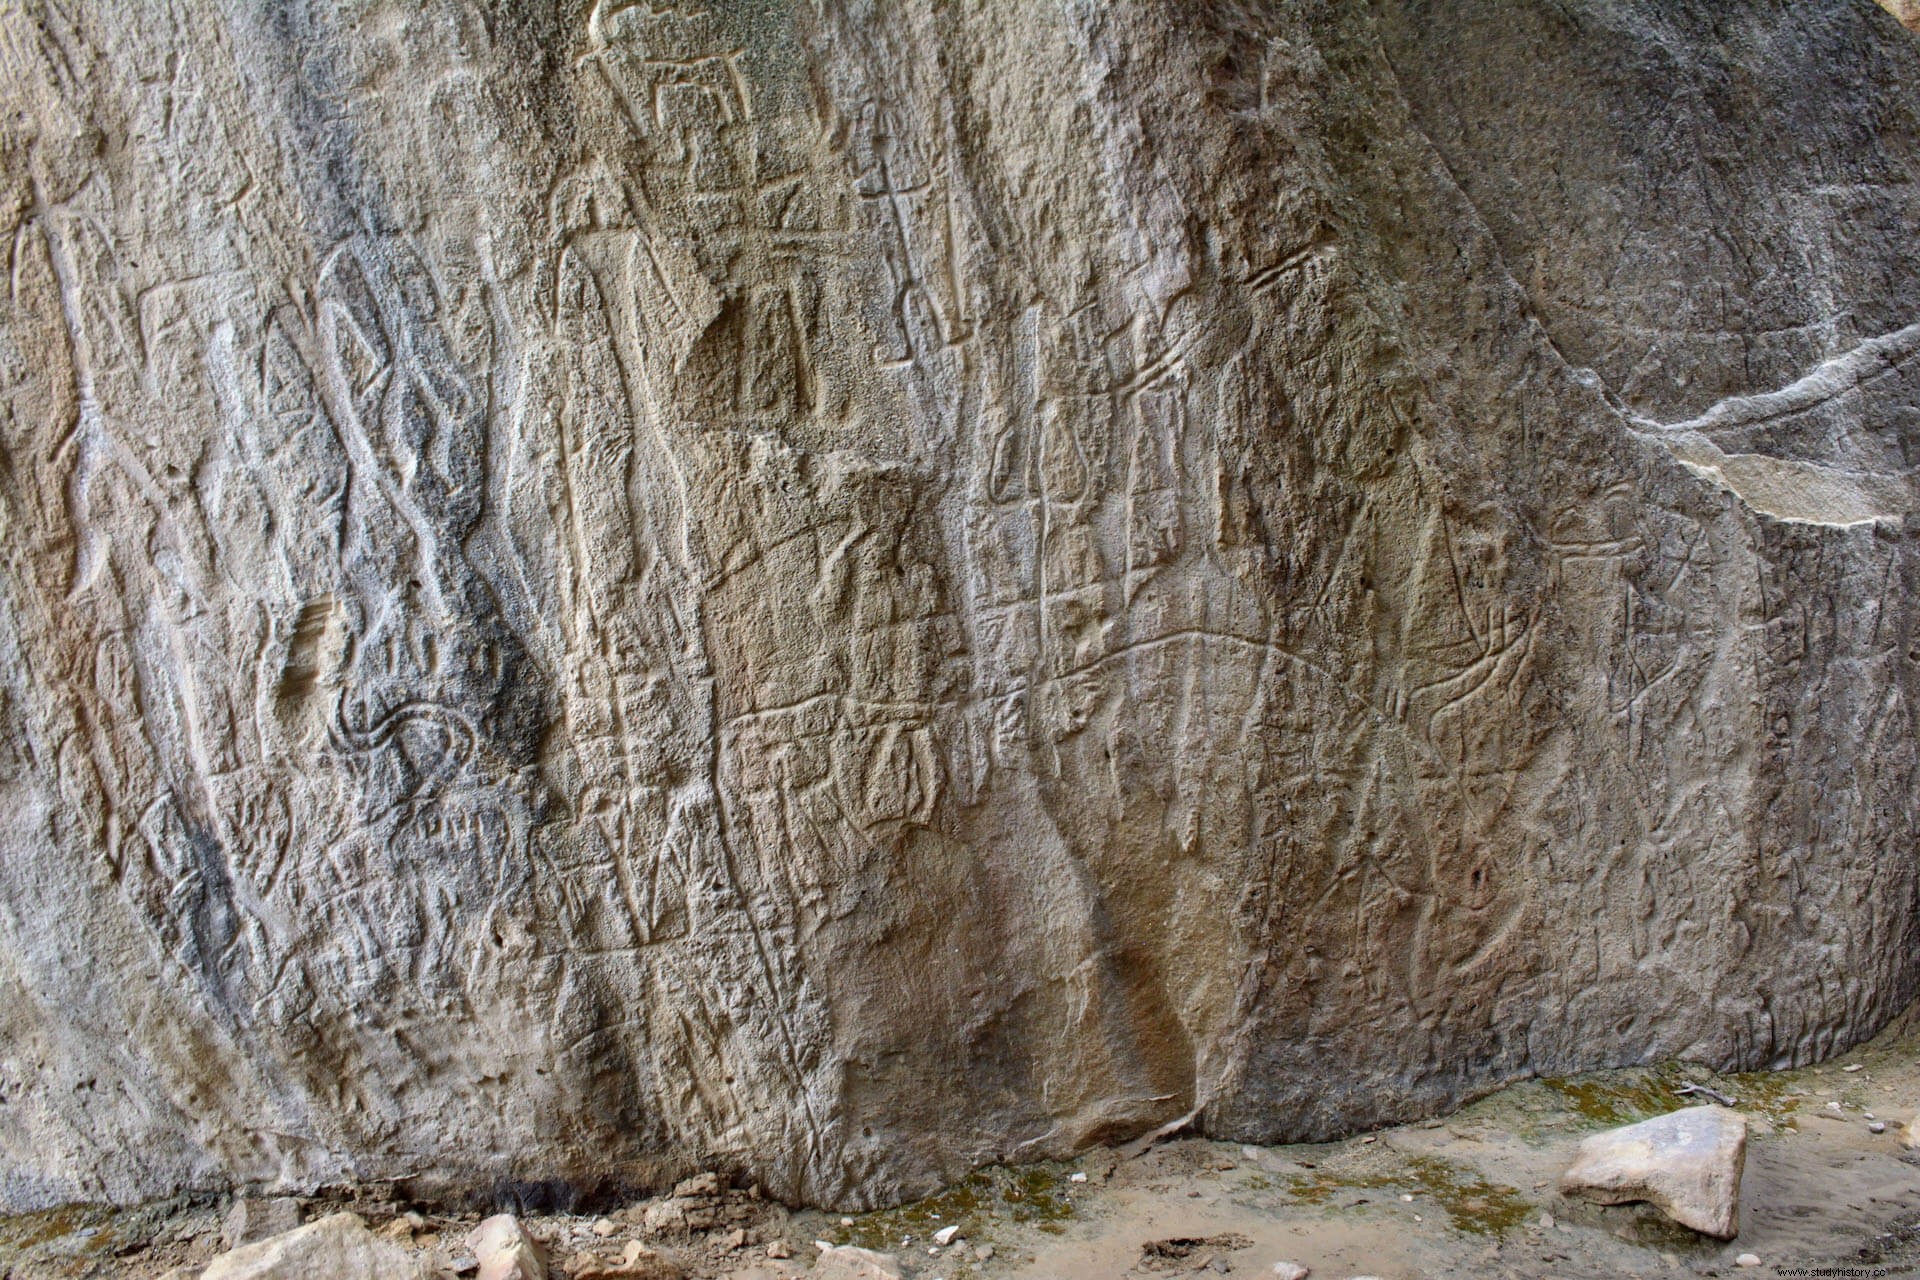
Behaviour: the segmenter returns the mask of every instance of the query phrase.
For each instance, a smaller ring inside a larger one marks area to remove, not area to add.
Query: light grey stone
[[[336,1213],[287,1232],[220,1255],[200,1275],[200,1280],[326,1280],[426,1280],[430,1273],[429,1265],[396,1243],[380,1239],[354,1213]]]
[[[1732,1239],[1738,1234],[1740,1185],[1746,1153],[1746,1118],[1739,1112],[1714,1104],[1684,1109],[1590,1137],[1581,1143],[1575,1160],[1559,1181],[1562,1194],[1605,1204],[1648,1201],[1673,1220],[1696,1231],[1722,1239]]]

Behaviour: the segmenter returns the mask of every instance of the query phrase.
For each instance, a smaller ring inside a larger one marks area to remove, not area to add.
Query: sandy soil
[[[1137,1154],[1099,1150],[1071,1164],[987,1170],[918,1205],[853,1218],[784,1209],[741,1189],[709,1201],[712,1229],[647,1236],[638,1225],[641,1205],[610,1216],[595,1235],[596,1214],[530,1216],[530,1229],[550,1241],[558,1276],[590,1252],[615,1257],[629,1239],[676,1252],[696,1278],[743,1272],[757,1280],[804,1275],[818,1240],[880,1248],[897,1255],[915,1280],[1104,1280],[1207,1272],[1267,1276],[1280,1259],[1308,1265],[1316,1277],[1630,1277],[1807,1274],[1920,1276],[1920,1156],[1903,1138],[1920,1098],[1920,1020],[1911,1015],[1876,1041],[1827,1065],[1789,1072],[1725,1076],[1682,1064],[1512,1085],[1446,1118],[1335,1143],[1261,1148],[1177,1138]],[[1752,1122],[1738,1240],[1722,1244],[1669,1224],[1647,1206],[1597,1207],[1561,1199],[1556,1181],[1582,1136],[1686,1105],[1672,1090],[1689,1080],[1729,1093]],[[68,1209],[0,1222],[0,1268],[17,1280],[150,1277],[219,1250],[219,1206],[182,1201],[135,1210]],[[448,1275],[473,1274],[457,1243],[478,1216],[423,1213],[413,1244],[440,1257]],[[378,1188],[309,1202],[307,1216],[349,1206],[380,1226],[410,1208]],[[944,1250],[931,1243],[935,1231],[958,1224],[962,1237]],[[1757,1271],[1736,1265],[1745,1252],[1762,1259]]]

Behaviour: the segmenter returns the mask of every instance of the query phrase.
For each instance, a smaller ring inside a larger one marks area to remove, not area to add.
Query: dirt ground
[[[1920,1276],[1920,1156],[1903,1138],[1920,1098],[1920,1026],[1911,1015],[1875,1042],[1818,1068],[1725,1077],[1684,1063],[1512,1085],[1446,1118],[1332,1143],[1259,1148],[1189,1139],[1170,1140],[1138,1154],[1102,1149],[1071,1163],[984,1170],[924,1202],[860,1217],[789,1211],[741,1188],[689,1201],[695,1229],[644,1230],[642,1204],[611,1215],[534,1215],[523,1221],[549,1244],[558,1278],[637,1239],[679,1257],[693,1278],[745,1273],[754,1280],[805,1275],[820,1239],[891,1251],[914,1280],[1106,1280],[1203,1272],[1271,1276],[1276,1261],[1297,1261],[1325,1280],[1353,1277],[1647,1277],[1701,1275]],[[1720,1089],[1751,1119],[1738,1240],[1722,1244],[1667,1223],[1647,1206],[1597,1207],[1561,1199],[1556,1181],[1583,1135],[1686,1105],[1673,1091],[1686,1080]],[[180,1201],[133,1210],[74,1208],[0,1221],[0,1268],[13,1280],[128,1280],[207,1260],[219,1250],[221,1205]],[[436,1257],[449,1277],[474,1274],[459,1242],[479,1215],[422,1214],[414,1231],[393,1221],[411,1208],[384,1188],[307,1202],[308,1218],[345,1206]],[[942,1249],[932,1239],[943,1226],[959,1226],[960,1238]],[[1747,1252],[1761,1258],[1757,1271],[1736,1263]]]

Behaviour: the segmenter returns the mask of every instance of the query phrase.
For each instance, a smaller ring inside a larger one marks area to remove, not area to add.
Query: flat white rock
[[[1746,1118],[1737,1111],[1715,1105],[1688,1108],[1590,1137],[1581,1144],[1573,1164],[1561,1177],[1561,1193],[1603,1204],[1649,1201],[1672,1219],[1700,1233],[1731,1240],[1738,1232],[1738,1197],[1746,1150]]]

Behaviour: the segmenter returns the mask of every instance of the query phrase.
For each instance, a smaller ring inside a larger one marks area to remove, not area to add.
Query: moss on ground
[[[1478,1172],[1432,1155],[1411,1157],[1405,1173],[1349,1174],[1317,1169],[1309,1174],[1291,1175],[1285,1193],[1298,1203],[1324,1207],[1336,1193],[1347,1190],[1392,1190],[1401,1194],[1424,1194],[1427,1201],[1440,1207],[1454,1229],[1470,1235],[1501,1237],[1524,1224],[1535,1208],[1516,1188],[1487,1181]]]
[[[1032,1227],[1050,1234],[1060,1234],[1078,1211],[1070,1192],[1070,1168],[1056,1163],[1018,1167],[990,1166],[923,1200],[854,1218],[851,1225],[837,1224],[822,1237],[835,1244],[848,1244],[879,1251],[901,1253],[927,1248],[935,1232],[956,1224],[968,1245],[992,1244],[995,1224],[1008,1223]],[[945,1255],[953,1261],[942,1266],[941,1274],[959,1278],[973,1274],[973,1264],[963,1252]]]

